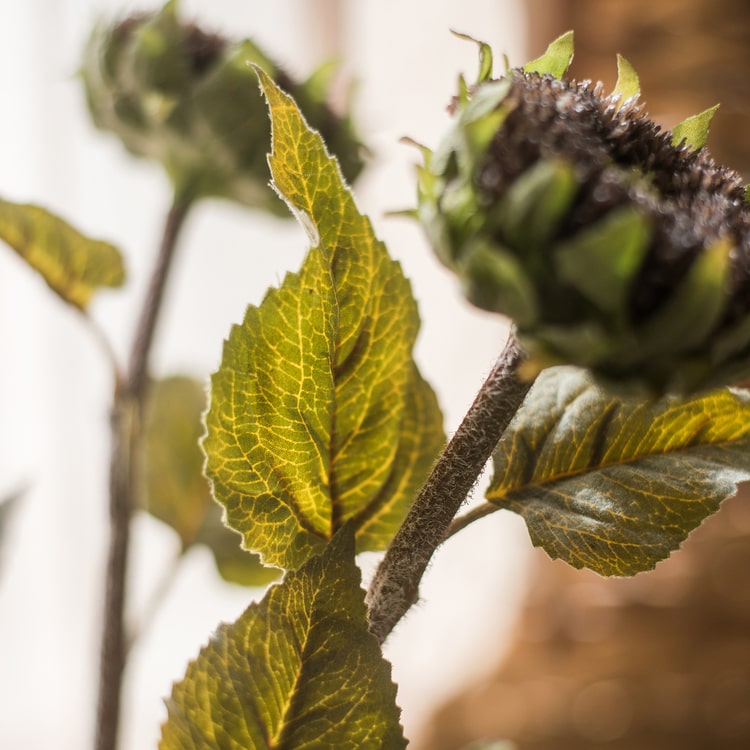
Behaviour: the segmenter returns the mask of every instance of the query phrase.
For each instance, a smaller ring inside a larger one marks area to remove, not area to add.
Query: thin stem
[[[445,539],[453,518],[477,480],[497,443],[521,404],[532,383],[519,380],[517,370],[523,355],[512,333],[502,353],[456,432],[437,461],[375,574],[367,595],[371,631],[381,643],[417,599],[419,583],[435,550]]]
[[[124,375],[113,348],[108,337],[94,318],[92,318],[86,310],[79,310],[85,324],[97,345],[98,345],[111,368],[114,378],[116,389],[120,388],[124,381]]]
[[[142,400],[148,373],[148,361],[166,284],[171,268],[178,237],[192,204],[190,200],[176,195],[167,215],[159,253],[141,313],[131,351],[128,370],[128,389],[133,396]]]
[[[484,503],[471,509],[464,514],[453,519],[446,533],[446,540],[459,532],[474,522],[491,514],[500,509],[500,506],[489,503]]]
[[[107,564],[105,601],[100,660],[100,679],[95,744],[95,750],[116,750],[120,715],[121,690],[127,650],[124,617],[130,525],[140,481],[138,461],[142,435],[140,423],[146,391],[149,355],[179,234],[191,205],[190,201],[176,195],[166,219],[159,253],[137,327],[125,380],[116,387],[111,419],[112,443],[110,470],[110,538]]]

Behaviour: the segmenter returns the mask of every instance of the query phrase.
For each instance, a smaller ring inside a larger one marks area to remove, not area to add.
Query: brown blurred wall
[[[708,146],[717,161],[732,167],[750,177],[750,2],[746,0],[527,0],[530,57],[540,54],[553,38],[571,28],[575,33],[575,56],[571,72],[575,78],[601,80],[611,88],[616,80],[615,54],[619,52],[631,62],[640,76],[647,111],[666,127],[671,127],[682,119],[719,103],[721,107],[712,125]]]

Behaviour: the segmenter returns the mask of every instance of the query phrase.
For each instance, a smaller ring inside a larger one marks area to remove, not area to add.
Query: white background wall
[[[100,615],[106,542],[107,412],[111,383],[99,352],[79,320],[9,251],[0,250],[0,495],[21,485],[29,487],[2,552],[0,575],[0,746],[5,750],[77,750],[90,746],[94,715]],[[418,228],[403,220],[383,218],[384,211],[413,205],[415,152],[397,142],[405,134],[433,146],[448,122],[445,109],[461,70],[471,79],[477,70],[476,47],[449,34],[451,27],[487,41],[517,64],[525,60],[522,3],[511,0],[360,0],[356,2],[197,0],[183,2],[183,11],[234,37],[251,35],[301,76],[334,51],[343,59],[345,70],[358,78],[357,121],[377,157],[357,191],[358,200],[412,280],[424,320],[416,357],[439,393],[449,431],[454,430],[503,343],[506,330],[501,320],[471,310],[459,295],[454,279],[435,261]],[[38,202],[62,214],[86,232],[116,242],[126,254],[130,282],[124,291],[101,293],[92,312],[124,354],[170,196],[158,167],[128,158],[113,137],[96,132],[89,123],[75,72],[88,28],[100,16],[156,6],[115,0],[5,0],[0,6],[0,194],[9,200]],[[466,531],[439,552],[422,589],[423,601],[388,642],[408,736],[415,737],[430,709],[471,675],[491,665],[502,649],[522,588],[528,539],[518,519],[501,512]],[[306,249],[304,233],[292,223],[269,219],[227,204],[213,202],[200,206],[189,222],[156,342],[155,373],[188,372],[203,378],[218,365],[222,339],[249,303],[258,303],[267,287],[298,266]],[[220,620],[233,620],[258,593],[220,582],[207,555],[197,551],[189,557],[152,628],[134,650],[127,677],[122,750],[155,748],[165,711],[161,700]],[[142,517],[135,524],[132,585],[134,615],[177,548],[170,531]]]

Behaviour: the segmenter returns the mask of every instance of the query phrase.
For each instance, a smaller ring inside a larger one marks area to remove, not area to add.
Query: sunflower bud
[[[296,99],[311,125],[320,131],[332,152],[337,155],[346,180],[353,181],[362,169],[362,149],[348,117],[337,117],[325,102],[331,69],[326,65],[304,83],[294,81],[249,40],[234,43],[178,19],[176,0],[169,1],[158,14],[135,14],[111,26],[96,26],[88,43],[82,73],[89,109],[97,127],[114,132],[131,153],[161,162],[176,188],[193,198],[212,196],[227,198],[288,217],[288,210],[268,188],[267,152],[271,137],[267,109],[261,97],[253,65],[259,65]]]
[[[572,33],[554,42],[543,57],[494,80],[490,48],[481,44],[481,78],[472,88],[462,82],[453,106],[455,125],[434,153],[425,149],[425,165],[419,168],[419,217],[439,258],[460,276],[468,299],[481,308],[513,317],[520,341],[529,356],[528,375],[554,363],[588,367],[601,378],[622,385],[644,385],[653,392],[687,391],[733,383],[750,373],[750,215],[744,186],[738,173],[716,165],[704,147],[713,108],[665,132],[645,115],[638,99],[638,78],[630,65],[620,57],[616,90],[605,96],[602,85],[562,79],[572,57]]]

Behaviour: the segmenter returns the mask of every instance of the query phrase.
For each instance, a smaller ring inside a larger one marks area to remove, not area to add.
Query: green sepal
[[[717,333],[712,344],[711,353],[712,364],[719,365],[726,362],[735,356],[747,350],[750,345],[750,315],[746,315],[730,328]],[[750,370],[750,362],[746,367]]]
[[[684,145],[691,151],[695,151],[704,147],[707,141],[710,124],[714,115],[718,109],[720,105],[718,104],[698,114],[688,117],[677,125],[672,130],[672,138],[671,142],[674,147],[679,147],[684,141]]]
[[[641,357],[647,352],[662,356],[675,352],[684,352],[704,342],[722,313],[727,300],[727,287],[730,271],[730,253],[733,246],[729,238],[721,238],[704,250],[696,259],[686,275],[660,309],[653,314],[638,332],[643,346]]]
[[[488,230],[499,230],[507,244],[524,253],[534,253],[543,247],[555,233],[575,198],[578,186],[572,166],[561,160],[543,160],[526,170],[511,186],[488,218]],[[532,265],[542,260],[534,258]]]
[[[575,288],[602,310],[611,313],[620,313],[621,319],[625,318],[627,300],[633,278],[645,255],[651,235],[649,219],[636,208],[627,206],[611,212],[595,224],[581,231],[570,240],[557,246],[553,253],[555,267],[561,279]]]
[[[514,320],[519,327],[532,326],[538,315],[538,306],[535,290],[522,265],[511,251],[487,240],[482,241],[476,240],[467,250],[460,263],[459,270],[467,299],[479,308],[503,314]]]
[[[523,66],[523,71],[527,73],[549,74],[556,78],[560,79],[568,69],[572,61],[574,53],[574,31],[568,31],[552,42],[543,55],[529,62]]]
[[[493,68],[493,55],[491,47],[486,43],[476,39],[469,35],[454,30],[450,30],[453,35],[461,39],[475,43],[479,46],[479,71],[477,76],[476,85],[480,84],[492,78]]]
[[[629,61],[622,56],[617,54],[617,63],[618,77],[615,87],[610,96],[613,97],[619,96],[619,107],[640,94],[640,82],[637,73]]]

